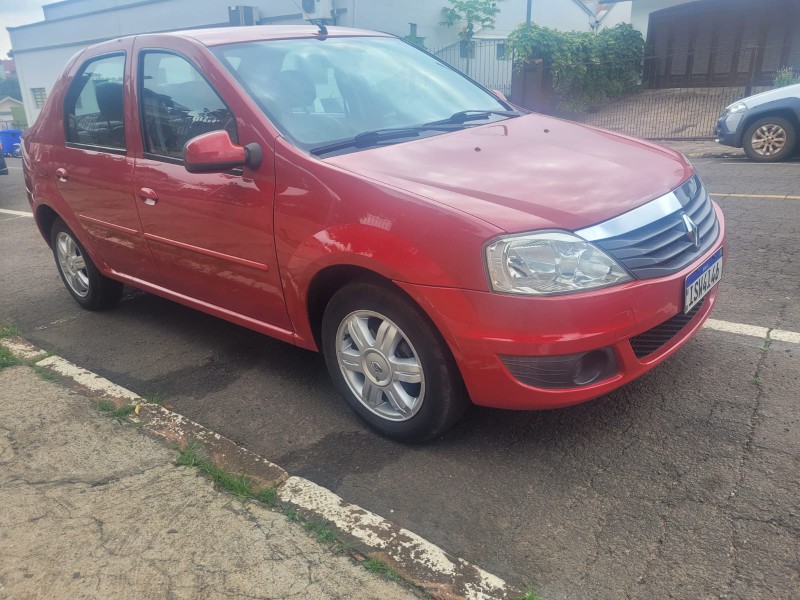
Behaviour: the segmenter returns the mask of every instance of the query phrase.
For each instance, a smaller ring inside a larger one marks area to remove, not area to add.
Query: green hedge
[[[641,33],[628,24],[620,24],[612,28],[603,29],[599,33],[585,32],[564,32],[534,25],[528,27],[522,23],[509,37],[508,44],[513,51],[515,63],[521,65],[531,59],[541,58],[545,66],[551,70],[555,94],[560,106],[581,110],[589,106],[600,104],[634,91],[641,85],[645,45]]]

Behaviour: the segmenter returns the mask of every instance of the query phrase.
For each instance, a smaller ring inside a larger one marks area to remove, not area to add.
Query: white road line
[[[704,327],[715,330],[720,331],[755,337],[766,338],[769,331],[769,328],[730,322],[713,319],[709,319],[705,322]]]
[[[0,208],[0,214],[7,214],[16,216],[33,217],[33,214],[29,212],[11,210],[9,209],[4,209]]]
[[[787,331],[779,330],[774,330],[770,332],[770,338],[774,340],[792,343],[800,344],[800,333],[796,332]]]
[[[712,319],[708,319],[704,324],[704,328],[730,333],[779,341],[800,344],[800,333],[796,332],[775,329],[770,331],[768,328],[764,327],[738,323]]]

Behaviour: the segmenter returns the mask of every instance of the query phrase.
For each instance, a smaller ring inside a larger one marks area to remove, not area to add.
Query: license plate
[[[685,284],[685,291],[684,312],[687,313],[710,292],[713,288],[721,279],[722,275],[723,263],[722,258],[724,250],[720,249],[710,257],[698,268],[686,277]]]

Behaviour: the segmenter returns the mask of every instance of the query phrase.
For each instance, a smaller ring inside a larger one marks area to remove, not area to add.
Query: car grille
[[[648,356],[657,351],[672,340],[677,334],[681,332],[698,313],[705,301],[705,299],[696,305],[687,313],[681,312],[664,322],[651,329],[629,339],[632,348],[636,357],[640,359]]]
[[[596,245],[615,259],[637,278],[642,279],[661,277],[676,273],[697,259],[711,248],[719,234],[719,225],[712,202],[696,176],[673,192],[678,198],[683,208],[645,225],[617,236],[595,241]],[[683,219],[684,213],[696,224],[701,242],[697,248],[687,235],[687,227]]]

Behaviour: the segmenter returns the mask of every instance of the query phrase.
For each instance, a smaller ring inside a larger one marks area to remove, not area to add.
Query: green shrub
[[[775,75],[773,80],[774,86],[778,88],[796,84],[800,84],[800,73],[795,73],[794,68],[786,66],[778,70]]]
[[[562,32],[549,28],[522,24],[509,36],[508,43],[517,65],[521,65],[532,58],[540,58],[552,74],[554,91],[560,105],[580,110],[590,106],[600,104],[634,91],[640,86],[644,59],[644,42],[641,33],[628,24],[622,24],[597,32]]]

